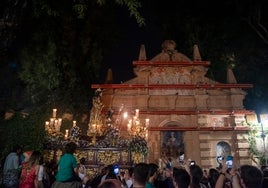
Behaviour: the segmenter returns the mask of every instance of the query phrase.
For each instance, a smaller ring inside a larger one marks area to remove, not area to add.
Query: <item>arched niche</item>
[[[216,151],[217,157],[222,156],[229,156],[233,155],[231,153],[231,146],[229,145],[230,144],[224,141],[221,141],[217,143],[216,146]]]
[[[167,164],[170,163],[175,166],[176,165],[178,165],[177,162],[178,164],[180,160],[184,160],[184,146],[183,131],[176,131],[173,129],[175,125],[176,126],[181,126],[177,123],[179,122],[175,122],[171,121],[173,122],[168,122],[164,125],[162,126],[166,128],[165,130],[160,132],[161,136],[160,146],[162,162],[165,161],[164,164],[160,165],[165,168]],[[169,127],[170,129],[170,130],[168,129]]]

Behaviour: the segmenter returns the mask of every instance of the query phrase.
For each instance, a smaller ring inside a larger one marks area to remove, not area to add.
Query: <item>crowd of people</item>
[[[73,141],[66,144],[64,152],[57,164],[54,172],[49,171],[48,165],[44,163],[44,159],[40,151],[30,151],[22,152],[22,147],[15,146],[12,151],[7,156],[3,165],[3,174],[2,187],[7,188],[263,188],[268,187],[268,169],[261,169],[252,165],[244,165],[238,166],[233,158],[231,167],[223,157],[219,167],[205,170],[193,161],[184,162],[177,166],[168,165],[160,168],[156,163],[138,163],[131,167],[122,169],[117,164],[111,164],[99,169],[99,172],[93,177],[87,174],[85,158],[81,158],[79,162],[75,158],[74,153],[76,149],[76,145]]]

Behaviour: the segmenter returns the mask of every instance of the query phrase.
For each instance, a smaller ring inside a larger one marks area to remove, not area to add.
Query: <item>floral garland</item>
[[[98,139],[98,141],[94,147],[101,148],[107,148],[111,147],[122,148],[127,148],[128,151],[133,152],[139,153],[145,156],[148,154],[148,149],[147,142],[143,137],[139,136],[135,136],[129,139],[127,139],[120,137],[118,128],[114,127],[107,127],[105,133],[99,141]],[[79,147],[84,148],[92,146],[90,142],[91,141],[85,140],[80,138],[81,130],[74,127],[73,133],[69,140],[64,140],[64,136],[62,133],[58,133],[53,135],[47,135],[45,139],[44,146],[45,149],[59,149],[63,148],[66,143],[71,140],[76,142],[78,146]]]
[[[148,152],[148,149],[147,142],[143,137],[139,136],[134,136],[130,141],[128,144],[128,149],[129,151],[143,154],[145,156],[147,156]]]
[[[81,129],[77,126],[73,126],[70,130],[70,139],[73,140],[79,140],[79,138],[81,135]]]

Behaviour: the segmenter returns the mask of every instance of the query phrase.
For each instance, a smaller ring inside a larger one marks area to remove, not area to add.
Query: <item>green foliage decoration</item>
[[[148,151],[147,141],[142,137],[138,135],[135,135],[137,136],[132,137],[128,143],[128,147],[127,145],[129,151],[142,154],[147,157]]]
[[[250,127],[250,131],[248,132],[248,136],[249,150],[250,152],[253,156],[253,158],[257,158],[259,161],[260,165],[265,165],[265,156],[264,152],[258,151],[256,145],[257,144],[256,139],[260,133],[260,131],[258,129],[259,125],[257,124],[247,123],[248,124],[246,125]]]

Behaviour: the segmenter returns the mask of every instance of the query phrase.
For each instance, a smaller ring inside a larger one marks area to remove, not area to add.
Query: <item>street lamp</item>
[[[261,136],[263,143],[264,154],[265,162],[265,166],[267,166],[268,165],[267,162],[267,157],[266,153],[267,155],[266,148],[266,134],[264,128],[265,127],[267,127],[268,125],[268,114],[260,114],[260,118],[261,124],[260,122],[261,126]]]

